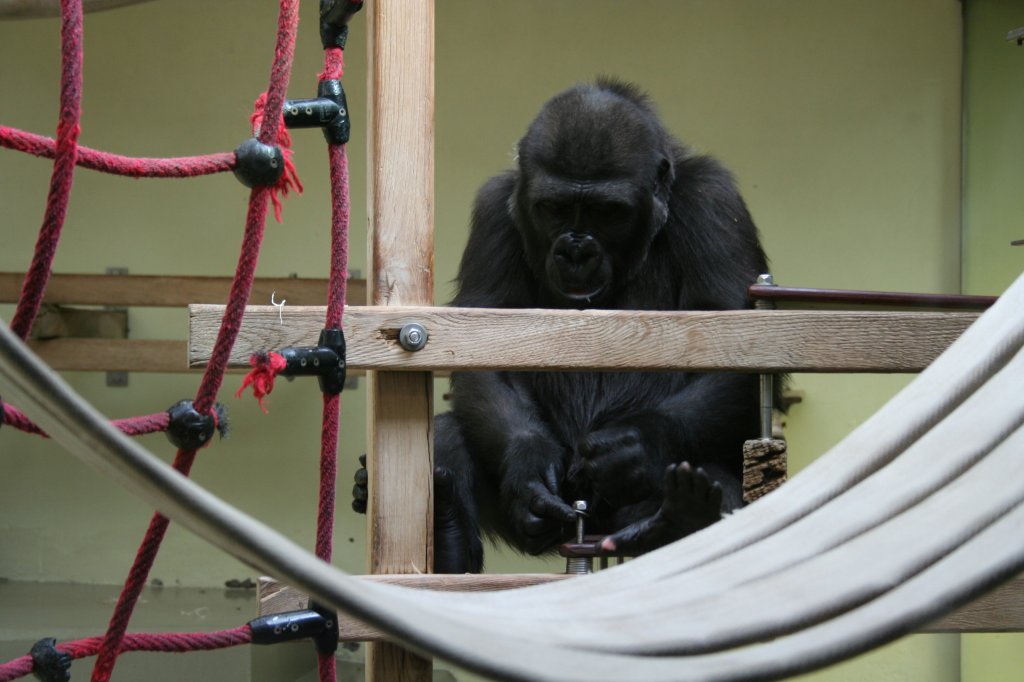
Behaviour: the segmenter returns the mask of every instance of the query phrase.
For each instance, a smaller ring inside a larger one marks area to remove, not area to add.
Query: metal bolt
[[[428,338],[428,334],[422,325],[415,323],[409,323],[402,327],[399,334],[399,343],[404,350],[412,352],[420,350],[426,345]]]
[[[572,507],[576,514],[576,534],[575,539],[576,543],[582,543],[584,539],[584,519],[586,515],[587,505],[586,501],[578,500],[573,503]],[[586,557],[573,557],[567,559],[566,573],[571,574],[585,574],[592,572],[592,563],[590,559]]]
[[[580,500],[573,502],[573,509],[576,513],[576,541],[579,543],[583,542],[584,532],[584,519],[586,515],[587,507],[587,502]]]
[[[756,284],[761,285],[774,285],[773,276],[769,273],[759,274],[756,280]]]

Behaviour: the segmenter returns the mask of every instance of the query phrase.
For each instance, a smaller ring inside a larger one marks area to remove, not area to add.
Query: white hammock
[[[1024,570],[1024,276],[926,371],[854,432],[777,491],[702,532],[616,568],[571,580],[497,593],[438,593],[365,582],[329,566],[271,529],[222,502],[115,430],[0,324],[0,391],[65,447],[120,480],[163,513],[247,563],[373,625],[420,652],[431,653],[503,680],[742,680],[778,678],[832,663],[900,637]]]

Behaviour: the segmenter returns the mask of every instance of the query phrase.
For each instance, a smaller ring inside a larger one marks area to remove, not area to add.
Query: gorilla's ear
[[[671,193],[671,189],[675,178],[675,172],[674,165],[668,156],[663,156],[659,163],[657,175],[656,187],[655,192],[661,197],[667,198]]]
[[[669,204],[675,177],[674,165],[668,156],[663,156],[659,163],[653,196],[654,196],[653,209],[653,224],[658,230],[667,221],[669,212]]]

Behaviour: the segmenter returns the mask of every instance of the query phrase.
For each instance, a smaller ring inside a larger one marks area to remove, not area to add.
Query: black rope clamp
[[[320,32],[323,49],[334,47],[344,49],[347,38],[349,21],[354,14],[361,10],[364,4],[363,0],[320,0]]]
[[[329,328],[321,331],[317,347],[285,348],[278,352],[285,358],[287,365],[281,373],[285,377],[304,376],[318,376],[321,392],[335,396],[342,391],[346,378],[347,367],[345,354],[346,348],[343,331],[337,328]]]
[[[236,163],[234,170],[235,177],[245,186],[251,188],[259,186],[273,186],[279,181],[285,169],[284,154],[280,147],[260,142],[255,136],[243,142],[235,151]]]
[[[323,609],[310,608],[308,609],[274,614],[253,619],[248,624],[252,633],[252,644],[268,645],[308,638],[313,640],[319,653],[333,653],[338,647],[339,632],[336,614]]]
[[[350,140],[351,125],[345,92],[339,79],[320,81],[318,88],[318,98],[312,99],[286,100],[283,111],[285,124],[288,128],[308,128],[317,127],[321,128],[328,143],[337,145],[346,143]]]
[[[71,668],[72,658],[69,654],[61,652],[56,649],[56,638],[44,638],[35,643],[30,650],[30,655],[33,661],[33,675],[42,682],[69,682],[71,678]]]
[[[166,433],[167,438],[176,448],[187,451],[196,450],[206,446],[210,443],[215,432],[219,432],[222,438],[227,434],[227,422],[226,407],[219,403],[215,405],[212,412],[204,415],[199,413],[195,408],[192,400],[182,400],[170,407],[167,411],[170,419]]]

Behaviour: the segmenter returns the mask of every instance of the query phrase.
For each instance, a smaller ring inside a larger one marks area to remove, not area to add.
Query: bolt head
[[[399,333],[399,343],[404,350],[409,351],[417,351],[421,349],[426,345],[428,338],[428,334],[421,324],[414,323],[410,323],[403,326]]]

